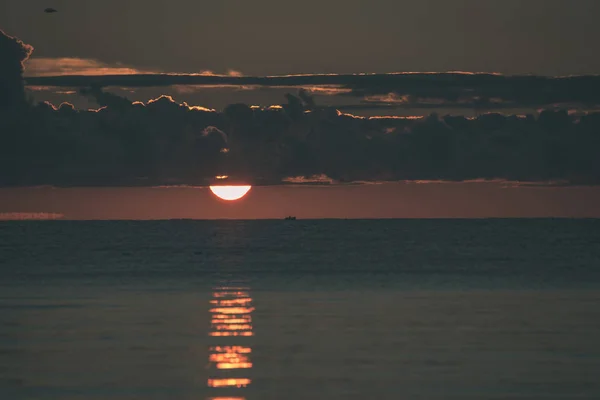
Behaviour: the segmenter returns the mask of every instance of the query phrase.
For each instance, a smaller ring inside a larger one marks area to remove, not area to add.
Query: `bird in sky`
[[[47,8],[43,11],[46,13],[54,13],[59,12],[56,9],[52,8]]]

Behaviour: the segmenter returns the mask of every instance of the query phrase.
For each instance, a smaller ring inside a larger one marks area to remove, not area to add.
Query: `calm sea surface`
[[[342,220],[304,221],[0,222],[0,399],[146,399],[600,399],[600,220]]]

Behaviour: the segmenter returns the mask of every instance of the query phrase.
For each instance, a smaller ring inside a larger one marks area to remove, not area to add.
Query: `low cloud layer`
[[[442,73],[407,73],[339,75],[329,74],[254,77],[248,76],[227,76],[192,74],[153,74],[89,76],[82,75],[26,78],[27,85],[36,86],[78,87],[93,86],[98,88],[111,86],[128,87],[195,86],[282,87],[310,88],[315,91],[324,88],[320,94],[361,98],[365,104],[428,108],[466,107],[487,110],[510,108],[529,108],[534,107],[561,106],[592,108],[600,105],[600,76],[578,76],[556,77],[534,76],[506,76],[497,74],[454,72]]]
[[[337,85],[346,89],[340,96],[359,95],[379,106],[405,101],[463,101],[464,96],[504,96],[502,101],[568,103],[594,104],[599,96],[597,77],[549,78],[500,76],[475,74],[312,75],[298,77],[257,78],[226,76],[147,76],[133,75],[116,77],[45,77],[26,79],[29,85],[79,87],[79,92],[100,105],[96,110],[79,110],[67,103],[56,106],[46,102],[35,105],[24,102],[22,64],[32,52],[30,47],[2,33],[0,37],[1,83],[12,90],[3,91],[0,109],[0,185],[205,185],[218,175],[260,184],[294,183],[369,182],[401,180],[439,180],[504,179],[514,181],[564,181],[568,183],[600,183],[600,113],[573,113],[560,109],[550,109],[535,115],[520,116],[491,113],[472,118],[432,115],[424,118],[360,117],[336,108],[319,106],[310,91],[304,89],[288,94],[280,106],[258,107],[233,103],[220,112],[179,102],[168,95],[144,102],[134,102],[101,89],[107,83],[125,86],[166,83],[222,84],[226,82],[246,85],[279,84],[289,86]]]

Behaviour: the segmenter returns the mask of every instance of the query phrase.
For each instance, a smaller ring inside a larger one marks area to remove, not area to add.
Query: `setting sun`
[[[237,186],[224,186],[217,185],[213,186],[209,186],[212,193],[221,199],[228,201],[232,201],[240,199],[246,195],[250,190],[251,186],[247,185]]]

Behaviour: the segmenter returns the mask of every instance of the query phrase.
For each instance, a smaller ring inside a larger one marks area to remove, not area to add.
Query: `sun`
[[[252,187],[249,185],[232,186],[218,185],[209,187],[212,193],[222,200],[231,201],[238,200],[245,196],[249,192]]]

